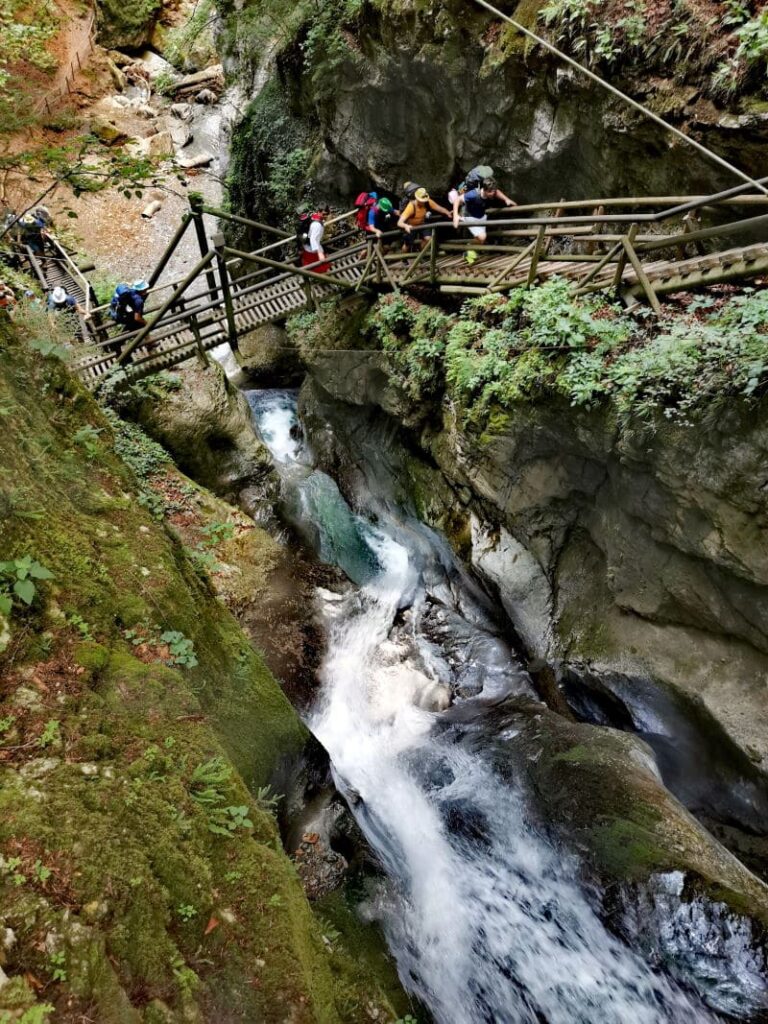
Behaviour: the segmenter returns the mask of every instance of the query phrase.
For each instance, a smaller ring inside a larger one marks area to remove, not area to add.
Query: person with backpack
[[[47,238],[46,221],[35,212],[30,212],[23,215],[18,222],[21,244],[29,249],[37,257],[43,257]]]
[[[355,223],[358,229],[365,232],[368,231],[371,215],[378,201],[378,192],[361,192],[355,200]]]
[[[309,215],[306,233],[303,237],[303,242],[301,254],[301,265],[306,268],[316,273],[327,273],[330,269],[329,263],[325,262],[325,253],[322,243],[325,230],[325,222],[329,211],[327,207]]]
[[[120,337],[140,330],[147,322],[144,316],[144,309],[150,286],[147,281],[140,279],[135,281],[130,285],[123,283],[117,285],[110,301],[108,316],[119,326],[123,328]],[[115,352],[119,352],[122,346],[118,340],[114,345],[110,346]],[[149,348],[154,347],[154,343],[148,343]]]
[[[485,178],[479,187],[470,189],[461,194],[457,192],[453,200],[453,219],[454,227],[458,228],[460,223],[468,226],[470,233],[476,240],[478,244],[484,244],[487,239],[487,204],[500,200],[508,207],[513,207],[517,204],[501,191],[493,178]],[[459,210],[463,206],[464,214],[460,217]]]
[[[493,169],[488,165],[477,165],[470,170],[460,184],[450,190],[448,194],[449,203],[453,206],[457,195],[462,196],[467,192],[480,187],[484,179],[493,179],[495,176]]]
[[[382,197],[369,209],[367,224],[365,229],[367,233],[372,234],[379,238],[384,234],[392,230],[396,227],[397,219],[392,201],[386,197]]]
[[[413,232],[416,231],[419,237],[418,244],[422,249],[426,245],[430,235],[420,230],[433,213],[439,213],[450,219],[451,213],[432,199],[424,186],[416,186],[411,199],[406,202],[396,225],[403,231],[403,252],[408,252],[414,247]],[[407,198],[410,183],[406,183],[406,196]]]

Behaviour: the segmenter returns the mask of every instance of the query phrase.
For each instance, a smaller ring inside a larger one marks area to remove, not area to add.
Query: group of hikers
[[[397,208],[393,200],[374,191],[360,193],[355,201],[355,222],[361,232],[379,239],[400,229],[399,242],[404,253],[427,245],[432,235],[427,224],[437,218],[448,219],[456,230],[465,225],[479,246],[487,241],[488,208],[513,207],[517,204],[499,188],[492,167],[479,165],[471,170],[460,184],[448,192],[449,209],[436,201],[425,187],[414,182],[406,182],[403,196]],[[330,210],[326,207],[311,213],[298,213],[297,240],[301,265],[317,273],[325,273],[330,269],[323,244],[326,223]]]

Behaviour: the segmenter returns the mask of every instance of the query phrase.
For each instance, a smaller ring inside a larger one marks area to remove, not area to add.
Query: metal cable
[[[654,113],[646,107],[603,79],[541,36],[521,24],[485,0],[473,0],[477,4],[508,23],[590,79],[657,124],[697,150],[710,160],[752,185],[764,194],[768,195],[768,188],[745,173]]]

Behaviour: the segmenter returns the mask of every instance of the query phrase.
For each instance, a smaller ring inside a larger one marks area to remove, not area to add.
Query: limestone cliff
[[[611,407],[580,411],[555,398],[518,405],[481,430],[458,420],[453,403],[416,401],[394,383],[386,355],[358,341],[358,351],[338,351],[326,331],[323,350],[302,344],[321,409],[328,396],[345,405],[334,421],[343,441],[318,449],[342,478],[353,469],[340,451],[367,452],[372,460],[398,433],[407,457],[400,456],[401,500],[410,500],[424,519],[442,528],[496,591],[528,655],[552,665],[572,706],[589,718],[639,731],[655,748],[667,781],[691,809],[763,833],[768,809],[768,736],[765,713],[768,643],[766,606],[765,460],[768,437],[764,404],[734,402],[689,427],[666,421],[621,428]],[[351,349],[359,320],[351,314],[342,348]]]

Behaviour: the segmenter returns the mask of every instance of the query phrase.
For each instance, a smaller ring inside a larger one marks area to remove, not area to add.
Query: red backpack
[[[357,227],[361,230],[366,231],[368,223],[368,215],[370,210],[375,204],[377,200],[376,197],[367,192],[361,192],[355,200],[354,205],[356,209],[355,220]]]

